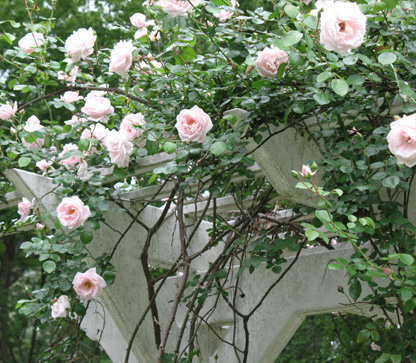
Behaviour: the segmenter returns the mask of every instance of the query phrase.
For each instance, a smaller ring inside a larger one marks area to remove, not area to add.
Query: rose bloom
[[[83,273],[77,272],[72,283],[75,291],[79,297],[89,300],[94,298],[100,296],[103,288],[107,287],[105,280],[101,276],[96,273],[96,268],[92,268]]]
[[[170,15],[174,16],[178,16],[187,15],[187,12],[192,11],[194,6],[200,5],[199,4],[199,0],[192,0],[192,6],[190,2],[183,0],[160,0],[162,1],[158,1],[157,5],[161,6],[163,10],[164,10]]]
[[[404,164],[409,167],[416,165],[416,113],[410,116],[406,116],[390,124],[391,130],[387,136],[388,145],[392,154],[396,156],[398,164]]]
[[[303,165],[302,168],[302,175],[305,177],[309,177],[313,175],[314,175],[314,174],[309,166],[310,165]]]
[[[25,221],[29,215],[32,208],[33,208],[35,199],[33,198],[31,203],[27,198],[23,197],[22,200],[22,202],[18,203],[18,214],[22,217],[20,217],[19,221]]]
[[[63,295],[58,298],[59,299],[54,299],[54,302],[51,308],[51,317],[55,319],[61,317],[67,317],[68,314],[66,310],[70,308],[70,305],[68,296],[64,295]]]
[[[81,162],[81,157],[69,156],[67,156],[67,158],[60,161],[60,165],[61,164],[67,167],[74,166],[79,163]],[[64,146],[63,151],[59,154],[59,158],[63,158],[66,153],[73,150],[78,150],[78,146],[74,144],[70,143],[65,145]]]
[[[23,128],[26,132],[31,133],[32,133],[36,131],[42,131],[44,127],[40,124],[40,120],[34,115],[32,115],[26,122]],[[42,138],[37,138],[34,142],[30,143],[23,139],[22,140],[23,145],[27,147],[29,150],[33,150],[40,149],[44,144],[44,139]],[[33,134],[32,137],[34,137]]]
[[[214,13],[213,15],[218,18],[220,22],[225,22],[233,17],[233,12],[228,11],[224,10],[222,10],[218,13]]]
[[[30,55],[34,50],[33,48],[37,47],[41,47],[42,45],[45,41],[43,34],[35,32],[31,33],[29,33],[19,40],[18,44],[21,49],[27,54]]]
[[[84,28],[79,29],[73,32],[71,36],[68,37],[65,43],[65,47],[67,54],[72,57],[72,64],[82,59],[87,59],[88,55],[92,54],[94,46],[96,39],[93,29],[90,27],[88,30]]]
[[[157,41],[161,39],[160,31],[158,30],[154,30],[156,31],[152,31],[149,35],[149,38],[151,42]]]
[[[91,125],[91,129],[84,129],[81,135],[81,139],[88,139],[92,138],[100,141],[103,142],[109,131],[109,130],[102,125],[98,123],[92,126]],[[96,152],[97,150],[94,146],[90,146],[90,152]]]
[[[111,103],[109,99],[102,97],[90,97],[86,99],[85,106],[80,110],[84,113],[88,115],[91,120],[95,121],[108,122],[108,115],[114,113],[114,109],[111,105]]]
[[[326,8],[322,14],[321,19],[321,24],[320,43],[324,45],[325,49],[339,53],[344,55],[354,49],[359,47],[363,42],[366,30],[366,17],[361,11],[356,3],[349,3],[337,1],[332,5]]]
[[[278,70],[280,65],[289,61],[289,57],[285,51],[281,50],[277,47],[269,48],[267,47],[263,51],[258,52],[258,57],[256,61],[256,66],[259,74],[264,77],[273,78],[277,77]]]
[[[78,123],[87,122],[87,119],[73,115],[71,119],[64,122],[64,123],[72,126],[72,127],[76,125]]]
[[[57,215],[59,220],[61,224],[69,229],[77,228],[83,225],[88,218],[91,214],[89,207],[84,205],[84,203],[76,196],[62,198],[62,202],[58,205],[57,210]]]
[[[75,66],[70,72],[68,76],[65,72],[61,71],[58,72],[58,79],[63,80],[69,83],[75,84],[76,76],[76,75],[79,71],[79,67],[77,66]]]
[[[82,99],[84,98],[81,96],[79,96],[79,92],[66,91],[60,98],[62,102],[69,103],[74,103]]]
[[[40,231],[43,231],[45,227],[46,226],[39,223],[36,224],[36,229]]]
[[[128,71],[132,64],[132,52],[136,49],[133,45],[131,40],[129,41],[121,41],[115,45],[114,49],[111,54],[109,71],[112,72],[117,73],[124,78],[127,74]]]
[[[42,171],[44,172],[44,174],[46,173],[48,168],[51,168],[53,170],[51,167],[53,163],[53,161],[48,161],[44,159],[43,160],[36,162],[36,166]]]
[[[135,34],[134,39],[138,39],[142,37],[147,34],[147,26],[151,25],[155,25],[155,23],[153,20],[149,21],[146,22],[146,16],[140,13],[136,13],[130,17],[130,20],[132,24],[138,28],[138,29]]]
[[[135,139],[141,135],[141,134],[145,131],[139,128],[135,128],[134,126],[140,126],[144,124],[145,122],[142,114],[140,113],[136,113],[138,114],[130,114],[126,115],[120,125],[120,129],[125,131],[127,134],[127,141],[131,141]]]
[[[186,109],[181,111],[177,117],[177,121],[175,125],[178,131],[180,139],[185,142],[198,141],[203,142],[207,134],[213,126],[210,116],[203,111],[202,109],[195,105],[190,109]]]
[[[17,104],[18,103],[14,102],[13,107],[8,103],[0,106],[0,118],[4,121],[14,116],[17,110]]]
[[[108,134],[104,141],[104,143],[109,153],[110,159],[111,157],[111,162],[115,164],[119,167],[127,167],[129,163],[129,158],[133,151],[133,145],[128,139],[127,133],[123,130],[117,131],[112,129]]]

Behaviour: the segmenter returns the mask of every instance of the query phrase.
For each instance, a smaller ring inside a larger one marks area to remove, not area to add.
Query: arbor
[[[359,301],[378,308],[371,320],[357,334],[358,348],[338,348],[359,362],[377,356],[377,362],[414,361],[414,221],[412,184],[415,149],[413,3],[393,1],[379,2],[364,1],[327,4],[294,1],[269,4],[254,9],[223,0],[185,2],[165,0],[133,10],[133,3],[97,3],[111,19],[111,23],[97,24],[98,10],[80,27],[75,3],[65,5],[55,23],[50,16],[37,16],[35,7],[29,6],[30,23],[7,23],[20,31],[25,27],[31,30],[25,44],[22,33],[16,39],[7,31],[2,38],[11,44],[4,57],[9,71],[3,96],[11,105],[2,105],[2,186],[6,192],[15,188],[35,199],[19,207],[23,221],[33,208],[40,226],[20,248],[29,256],[38,256],[45,280],[42,287],[19,305],[25,316],[56,327],[66,343],[54,346],[42,355],[41,361],[82,359],[78,333],[70,335],[65,329],[79,329],[87,309],[93,309],[99,293],[112,318],[120,314],[119,329],[128,337],[126,359],[132,350],[138,359],[168,362],[193,362],[199,357],[245,361],[271,359],[261,355],[254,357],[255,346],[271,337],[253,338],[256,320],[271,295],[309,253],[321,245],[339,259],[327,261],[329,271],[346,271],[349,285],[337,288],[354,304]],[[13,208],[4,220],[5,230],[15,227]],[[70,296],[70,309],[53,300],[63,295]],[[349,256],[337,255],[336,243]],[[26,174],[14,167],[46,176]],[[11,107],[16,99],[20,113]],[[212,336],[212,347],[203,341]],[[372,342],[381,350],[369,350]],[[52,305],[57,319],[50,317]],[[232,327],[228,336],[221,330]],[[59,29],[60,22],[69,28]]]

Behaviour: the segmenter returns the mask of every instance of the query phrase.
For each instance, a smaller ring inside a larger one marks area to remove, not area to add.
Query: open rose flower
[[[331,5],[326,7],[321,16],[321,22],[320,43],[324,45],[325,49],[339,53],[344,55],[354,49],[359,47],[363,42],[366,30],[366,17],[359,8],[357,4],[338,1]]]
[[[102,97],[87,97],[86,99],[85,106],[80,110],[84,113],[88,115],[91,120],[96,121],[107,122],[110,114],[114,113],[114,109],[111,105],[111,103],[109,99]]]
[[[57,215],[61,225],[66,227],[70,229],[81,227],[91,214],[89,207],[84,205],[80,198],[76,196],[70,197],[65,197],[57,207]]]
[[[202,109],[195,105],[190,109],[186,109],[181,111],[177,117],[177,121],[175,125],[178,131],[180,137],[182,141],[187,142],[204,141],[206,134],[210,131],[213,126],[210,116],[203,111]]]
[[[101,142],[103,142],[105,138],[109,132],[109,130],[102,125],[98,123],[91,126],[91,129],[84,129],[81,135],[81,139],[88,139],[92,138],[97,140]],[[92,144],[89,151],[92,152],[96,152],[97,150]]]
[[[22,141],[23,145],[27,147],[29,150],[33,150],[40,149],[44,144],[44,139],[42,138],[37,138],[33,135],[31,134],[37,131],[43,131],[44,127],[40,124],[40,120],[34,115],[32,115],[26,122],[23,128],[26,132],[30,133],[31,135],[35,140],[31,143],[27,142],[23,137]]]
[[[134,126],[140,126],[144,124],[145,122],[142,114],[140,113],[136,113],[138,114],[130,114],[126,115],[120,125],[120,129],[125,131],[127,134],[127,140],[131,141],[135,139],[141,135],[144,131],[143,129],[137,128]]]
[[[72,35],[68,37],[65,43],[65,47],[67,54],[72,57],[72,64],[82,59],[86,59],[89,55],[93,53],[93,50],[96,39],[96,37],[92,28],[87,29],[83,28],[74,31]]]
[[[185,0],[161,0],[157,2],[157,5],[161,6],[163,10],[165,10],[169,15],[176,16],[181,16],[185,15],[186,16],[188,12],[193,10],[193,7],[199,5],[199,0],[192,0],[192,5],[189,1]]]
[[[111,162],[115,164],[119,167],[127,167],[129,163],[129,158],[133,151],[133,144],[128,140],[128,136],[125,130],[121,130],[119,131],[113,130],[108,133],[108,134],[104,141],[104,143],[109,153],[110,159],[111,157]]]
[[[149,40],[153,42],[157,41],[161,39],[161,35],[159,30],[155,30],[155,31],[150,32],[149,36]]]
[[[256,66],[259,74],[264,77],[273,78],[277,77],[278,70],[280,65],[288,62],[289,58],[286,52],[276,47],[270,48],[266,47],[263,51],[258,52],[258,57],[256,61]]]
[[[233,12],[222,9],[220,12],[212,14],[217,18],[218,18],[220,22],[225,22],[233,17]]]
[[[81,96],[79,96],[79,92],[66,91],[60,98],[62,102],[69,103],[74,103],[82,99],[84,98]]]
[[[154,20],[146,21],[146,16],[140,13],[136,13],[130,17],[130,21],[134,26],[138,28],[138,29],[135,34],[134,39],[138,39],[146,35],[148,30],[147,27],[151,25],[155,25],[155,24]]]
[[[70,143],[65,145],[64,146],[63,151],[59,154],[59,158],[61,158],[60,164],[61,164],[67,167],[67,168],[72,166],[72,167],[81,162],[82,157],[80,157],[72,155],[70,156],[66,155],[69,151],[79,150],[77,145]],[[66,157],[65,158],[65,159],[62,158]]]
[[[33,198],[31,203],[27,198],[23,197],[21,202],[19,203],[18,204],[18,214],[22,217],[20,217],[19,221],[25,221],[29,215],[32,208],[33,208],[35,199]]]
[[[51,308],[51,315],[53,319],[54,319],[61,317],[63,318],[68,316],[67,309],[71,308],[70,307],[70,304],[68,296],[64,295],[63,295],[56,299],[55,299],[53,304]]]
[[[69,85],[69,83],[75,84],[76,76],[76,75],[79,71],[79,67],[77,66],[76,66],[70,71],[69,75],[62,71],[59,71],[58,74],[58,79],[66,81]]]
[[[49,168],[52,172],[54,170],[52,166],[53,165],[53,161],[52,160],[48,161],[44,159],[40,160],[41,161],[36,162],[36,167],[38,167],[41,171],[45,172],[42,174],[46,174]]]
[[[4,121],[14,116],[17,110],[17,104],[18,103],[14,102],[13,107],[8,103],[0,106],[0,118]]]
[[[129,41],[121,41],[115,45],[114,49],[111,53],[109,71],[111,72],[118,73],[121,77],[125,77],[132,64],[132,52],[136,49],[133,45],[131,40]]]
[[[404,164],[409,167],[416,165],[416,113],[410,116],[406,116],[390,124],[391,130],[387,136],[388,146],[393,155],[395,155],[399,164]]]
[[[74,289],[78,296],[84,299],[90,300],[101,295],[102,289],[107,286],[105,280],[101,276],[96,273],[96,268],[92,268],[83,273],[77,272],[72,283]]]
[[[45,41],[43,34],[35,32],[31,33],[29,33],[19,40],[18,44],[21,49],[27,54],[29,55],[33,52],[35,47],[41,47],[42,45]]]

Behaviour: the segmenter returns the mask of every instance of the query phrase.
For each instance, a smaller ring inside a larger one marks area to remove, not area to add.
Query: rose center
[[[89,281],[87,281],[84,283],[84,287],[87,289],[91,289],[92,285],[93,284]]]
[[[75,213],[75,209],[71,208],[73,209],[71,209],[68,211],[68,215],[73,215],[71,214]]]
[[[187,124],[190,126],[194,124],[196,122],[192,119],[188,119]]]
[[[337,25],[339,25],[340,29],[339,31],[341,32],[345,32],[346,24],[345,22],[341,22]]]

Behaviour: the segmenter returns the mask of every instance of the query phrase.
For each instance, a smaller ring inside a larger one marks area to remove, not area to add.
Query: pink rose
[[[59,159],[60,157],[62,160],[61,159],[60,164],[66,166],[67,168],[71,166],[74,166],[82,161],[82,157],[77,157],[73,155],[69,156],[68,157],[67,155],[65,159],[62,159],[64,156],[65,158],[65,154],[71,151],[75,150],[79,150],[77,145],[71,143],[64,145],[63,151],[59,154]]]
[[[151,42],[157,41],[161,39],[160,31],[158,30],[154,30],[156,31],[152,31],[149,35],[149,38]]]
[[[224,10],[222,10],[218,13],[214,13],[213,15],[218,18],[220,22],[225,22],[233,17],[233,12],[228,11]]]
[[[29,215],[32,208],[33,208],[35,199],[33,198],[31,203],[27,198],[23,197],[22,200],[22,202],[18,203],[18,214],[21,215],[19,221],[25,221]]]
[[[34,115],[32,115],[26,122],[23,128],[25,131],[31,134],[34,132],[39,131],[43,131],[44,127],[40,124],[40,120]],[[30,135],[34,138],[35,138],[34,142],[31,143],[27,142],[24,138],[22,141],[23,145],[27,147],[29,150],[33,150],[40,149],[44,144],[44,139],[42,138],[37,138],[33,135]]]
[[[81,135],[81,139],[87,139],[92,138],[97,140],[103,142],[109,131],[109,130],[102,125],[98,123],[91,126],[91,129],[84,129]],[[89,151],[91,152],[95,152],[98,150],[93,146],[91,146]]]
[[[111,157],[111,162],[115,164],[119,167],[124,167],[128,166],[129,162],[129,157],[133,151],[133,144],[128,141],[128,137],[127,133],[123,130],[117,131],[112,129],[108,134],[104,141],[104,143],[109,153],[110,159]]]
[[[36,229],[40,231],[43,231],[45,227],[46,226],[39,223],[36,224]]]
[[[108,115],[114,113],[114,109],[111,105],[111,103],[109,99],[102,97],[90,97],[86,99],[85,106],[80,110],[84,113],[88,115],[91,120],[95,121],[108,122]]]
[[[79,71],[79,67],[77,66],[75,66],[70,72],[68,76],[65,72],[61,71],[58,72],[58,79],[63,80],[69,83],[75,84],[76,76],[76,75]]]
[[[87,119],[73,115],[71,119],[64,122],[64,123],[72,126],[72,127],[76,125],[78,123],[87,122]]]
[[[190,109],[186,109],[181,111],[177,117],[177,122],[175,126],[177,129],[181,140],[185,142],[198,141],[203,142],[207,134],[213,126],[210,116],[203,111],[203,110],[196,105]]]
[[[79,297],[89,300],[94,298],[100,296],[103,288],[107,287],[105,280],[101,276],[96,273],[96,268],[92,268],[83,273],[78,272],[75,276],[73,282],[72,282],[74,290],[75,290]]]
[[[320,43],[324,45],[325,49],[339,53],[343,55],[360,46],[363,42],[366,30],[366,17],[361,11],[356,3],[350,3],[337,1],[332,5],[326,7],[321,17],[321,24]]]
[[[147,30],[146,26],[149,25],[149,22],[146,22],[146,16],[140,13],[136,13],[130,17],[130,20],[133,25],[138,28],[138,29],[135,34],[134,39],[138,39],[147,34]]]
[[[59,220],[61,224],[69,229],[77,228],[83,225],[88,218],[91,214],[89,207],[84,205],[84,203],[76,196],[62,198],[62,202],[58,205],[57,210],[57,215]]]
[[[381,347],[374,342],[372,342],[371,345],[371,349],[374,351],[380,351],[381,349]]]
[[[51,167],[53,163],[53,161],[48,161],[44,159],[37,162],[36,161],[36,166],[42,171],[46,174],[48,168],[51,168],[51,170],[55,170]]]
[[[30,55],[34,50],[33,48],[37,47],[41,47],[42,45],[45,41],[43,34],[35,32],[31,33],[29,33],[19,40],[18,44],[21,49],[27,54]]]
[[[141,135],[144,131],[143,129],[137,128],[134,126],[140,126],[144,124],[145,122],[142,114],[140,113],[136,113],[138,114],[130,114],[126,115],[120,125],[120,129],[125,131],[127,134],[127,141],[131,141],[135,139]]]
[[[53,319],[55,319],[61,317],[67,317],[68,314],[66,310],[70,308],[70,304],[68,296],[64,295],[63,295],[58,298],[59,299],[54,299],[54,302],[51,308],[51,315]]]
[[[264,77],[274,78],[277,76],[278,70],[280,65],[289,61],[289,58],[286,52],[276,47],[270,48],[266,47],[263,51],[258,52],[258,57],[256,61],[256,66],[259,74]]]
[[[161,6],[163,10],[165,10],[169,15],[176,16],[180,16],[184,15],[186,16],[188,12],[193,10],[193,7],[199,5],[199,0],[193,0],[191,6],[191,3],[186,0],[161,0],[157,2],[157,5]]]
[[[110,72],[118,73],[122,78],[126,77],[128,71],[132,64],[132,52],[136,49],[133,45],[131,40],[129,41],[121,41],[115,45],[114,49],[111,54],[111,57],[109,69]]]
[[[0,106],[0,117],[3,121],[7,120],[12,117],[13,117],[17,110],[17,104],[18,103],[14,102],[13,107],[8,103]]]
[[[96,39],[93,29],[90,27],[88,30],[84,28],[79,29],[73,32],[71,36],[66,39],[65,45],[66,53],[72,57],[72,64],[82,59],[86,59],[89,55],[93,53],[93,50]]]
[[[302,175],[305,177],[309,177],[313,175],[314,174],[309,166],[310,165],[303,165],[302,168]]]
[[[390,124],[391,130],[387,136],[388,145],[392,154],[396,156],[398,164],[404,164],[412,168],[416,163],[416,113],[410,116],[405,115],[400,119]]]
[[[74,103],[82,99],[84,98],[81,96],[79,96],[79,92],[66,91],[60,98],[62,102],[69,103]]]

